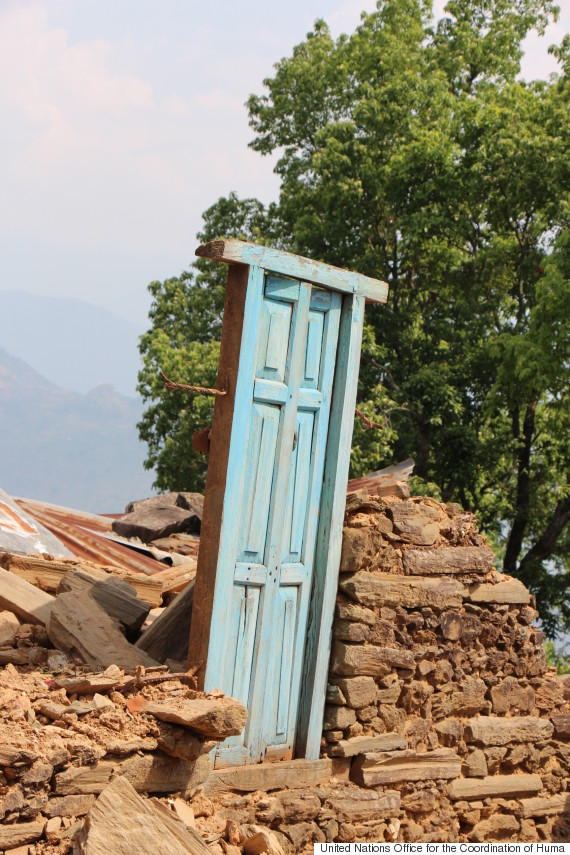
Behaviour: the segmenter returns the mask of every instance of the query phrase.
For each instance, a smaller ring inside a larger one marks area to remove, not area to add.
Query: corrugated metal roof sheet
[[[114,566],[127,570],[152,575],[163,570],[165,566],[155,559],[108,539],[109,535],[115,536],[112,530],[113,515],[108,517],[28,499],[18,498],[13,501],[52,533],[74,556],[101,564]]]
[[[17,505],[10,496],[0,489],[0,550],[22,554],[30,554],[44,552],[48,552],[56,557],[70,556],[72,553],[46,528],[41,525],[39,520]]]

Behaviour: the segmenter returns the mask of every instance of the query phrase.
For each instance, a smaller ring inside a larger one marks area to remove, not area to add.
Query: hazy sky
[[[244,103],[250,92],[261,93],[263,78],[271,74],[272,65],[301,41],[317,16],[325,18],[335,35],[355,29],[361,11],[375,8],[375,0],[284,0],[205,3],[189,0],[0,0],[0,151],[2,198],[0,209],[0,290],[19,289],[54,296],[78,297],[144,323],[149,303],[145,287],[151,279],[176,275],[192,261],[202,211],[230,190],[268,202],[277,196],[278,184],[272,173],[272,162],[246,148],[251,136]],[[523,71],[526,77],[544,77],[555,67],[545,48],[570,30],[570,1],[561,0],[561,18],[542,41],[530,40]]]

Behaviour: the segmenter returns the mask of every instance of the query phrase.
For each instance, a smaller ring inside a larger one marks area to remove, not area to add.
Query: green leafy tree
[[[555,49],[561,72],[547,82],[526,83],[518,79],[522,41],[532,28],[541,32],[556,10],[551,0],[451,0],[436,27],[427,0],[380,0],[375,13],[364,16],[356,33],[334,40],[323,21],[276,67],[263,95],[252,95],[248,102],[254,149],[263,155],[278,154],[276,170],[281,182],[279,201],[266,210],[252,200],[222,199],[207,212],[205,232],[212,238],[241,231],[243,236],[266,239],[283,248],[383,279],[391,285],[388,305],[368,308],[359,385],[359,408],[383,427],[372,432],[356,422],[351,471],[355,476],[410,455],[416,458],[416,477],[436,486],[444,500],[458,501],[477,512],[507,571],[519,575],[537,594],[546,630],[570,623],[568,549],[569,489],[568,405],[565,393],[570,359],[568,337],[570,138],[569,106],[570,39]],[[187,368],[180,380],[198,382]]]
[[[224,265],[215,265],[199,260],[193,266],[193,270],[162,282],[154,281],[149,286],[152,302],[149,314],[151,329],[141,337],[139,349],[142,359],[138,389],[146,405],[142,418],[138,426],[140,439],[147,443],[148,450],[145,467],[156,472],[154,486],[160,490],[201,490],[204,486],[208,459],[195,452],[192,445],[193,434],[211,424],[214,398],[204,395],[192,395],[180,390],[168,391],[159,373],[160,369],[172,381],[210,388],[216,387],[221,327],[227,269]],[[266,216],[263,206],[255,199],[239,200],[234,193],[205,211],[203,228],[197,239],[205,242],[221,234],[235,237],[262,240]]]

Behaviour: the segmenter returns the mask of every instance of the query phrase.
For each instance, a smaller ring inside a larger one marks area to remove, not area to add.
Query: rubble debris
[[[369,495],[364,488],[347,500],[344,556],[333,629],[335,648],[331,664],[321,759],[284,761],[210,770],[209,753],[225,733],[243,726],[245,708],[222,695],[196,692],[192,673],[171,659],[183,659],[193,587],[190,583],[141,635],[134,649],[107,615],[127,650],[169,662],[182,673],[171,673],[164,664],[146,668],[118,661],[105,668],[78,662],[78,649],[56,650],[44,626],[16,616],[11,609],[0,611],[0,663],[16,662],[0,668],[0,845],[44,855],[107,851],[133,851],[134,815],[152,816],[147,827],[161,822],[163,840],[185,842],[182,850],[235,855],[245,852],[310,853],[314,842],[417,841],[570,840],[570,683],[546,666],[540,632],[532,625],[537,615],[531,595],[492,567],[489,551],[470,514],[432,500]],[[408,524],[409,542],[396,531],[394,520],[421,520],[420,527],[437,525],[438,535],[429,547],[424,533]],[[38,567],[59,562],[75,577],[85,564],[34,557]],[[56,614],[67,599],[82,594],[60,593],[50,607]],[[150,654],[151,630],[161,620],[154,642],[161,656]],[[393,512],[394,503],[411,503],[411,512]],[[13,555],[13,560],[29,562],[33,558]]]

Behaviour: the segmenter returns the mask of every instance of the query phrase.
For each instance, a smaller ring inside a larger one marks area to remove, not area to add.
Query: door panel
[[[269,504],[279,425],[280,408],[260,403],[253,403],[251,425],[245,460],[247,468],[245,475],[244,505],[238,512],[240,531],[240,545],[237,559],[263,563],[263,559],[269,511]]]
[[[232,566],[233,589],[227,611],[226,644],[223,689],[247,705],[250,717],[243,733],[224,742],[216,752],[215,766],[256,761],[264,757],[290,757],[294,740],[318,516],[340,314],[340,296],[297,281],[271,276],[265,282],[244,454],[241,504],[232,510],[239,529],[237,554]]]

